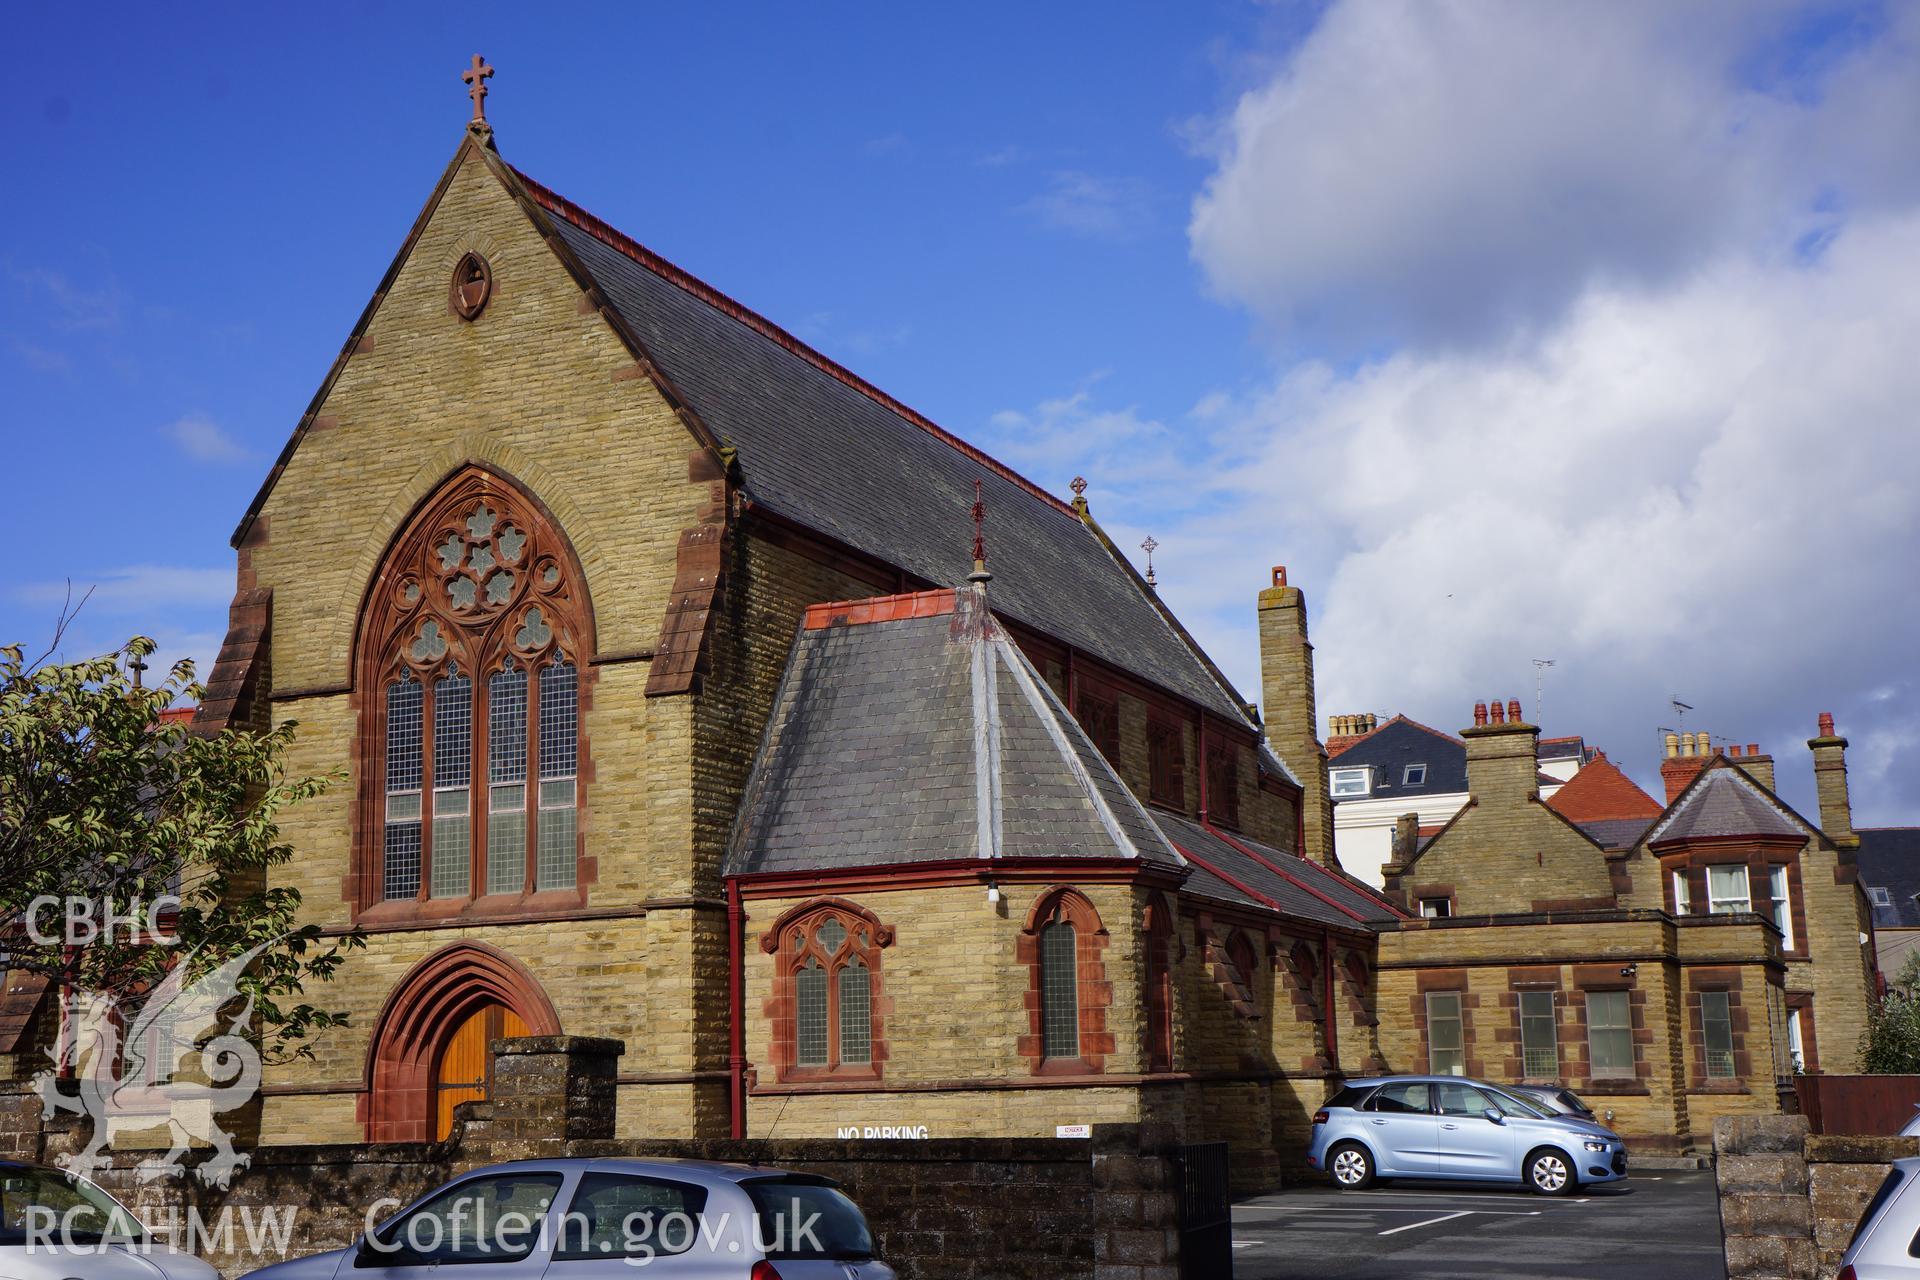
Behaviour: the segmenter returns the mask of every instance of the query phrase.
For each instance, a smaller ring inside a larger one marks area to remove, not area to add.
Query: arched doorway
[[[490,1096],[492,1084],[492,1059],[486,1048],[490,1040],[528,1036],[530,1032],[522,1017],[502,1004],[490,1003],[476,1010],[457,1026],[443,1048],[433,1076],[435,1096],[433,1139],[444,1140],[451,1132],[454,1107],[461,1102],[483,1100]]]
[[[556,1035],[561,1029],[557,1014],[532,974],[510,955],[486,944],[460,941],[419,962],[392,990],[376,1024],[368,1057],[362,1118],[369,1142],[429,1141],[447,1137],[455,1105],[486,1096],[491,1083],[487,1040],[518,1035]]]

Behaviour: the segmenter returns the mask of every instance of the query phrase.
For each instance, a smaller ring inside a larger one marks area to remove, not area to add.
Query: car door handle
[[[1441,1127],[1446,1130],[1457,1130],[1460,1126],[1453,1123],[1443,1123]]]
[[[1377,1126],[1381,1126],[1386,1124],[1386,1120],[1379,1118],[1372,1118],[1371,1123]]]

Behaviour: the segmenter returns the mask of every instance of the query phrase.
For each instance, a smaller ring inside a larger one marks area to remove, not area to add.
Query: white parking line
[[[1376,1234],[1383,1236],[1431,1225],[1437,1224],[1471,1215],[1475,1211],[1466,1210],[1450,1213],[1442,1216],[1381,1231]]]
[[[1303,1205],[1286,1207],[1294,1212],[1315,1214],[1332,1213],[1371,1214],[1414,1214],[1430,1212],[1425,1208],[1392,1206],[1324,1208]],[[1535,1209],[1530,1211],[1508,1210],[1474,1210],[1464,1211],[1486,1216],[1540,1216],[1544,1211]],[[1276,1211],[1283,1206],[1269,1206]]]

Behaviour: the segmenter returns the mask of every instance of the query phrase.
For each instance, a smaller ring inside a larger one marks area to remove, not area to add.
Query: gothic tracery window
[[[879,1016],[884,1008],[878,992],[880,949],[891,944],[894,932],[862,909],[836,900],[794,912],[781,919],[762,944],[780,957],[775,992],[770,1008],[774,1026],[774,1057],[783,1079],[804,1076],[877,1077],[884,1052]]]
[[[379,717],[362,738],[382,750],[365,802],[378,810],[361,904],[402,901],[447,902],[578,889],[581,734],[579,661],[590,651],[589,623],[576,563],[563,537],[532,502],[488,472],[472,468],[448,483],[398,539],[376,582],[362,641],[363,711]]]

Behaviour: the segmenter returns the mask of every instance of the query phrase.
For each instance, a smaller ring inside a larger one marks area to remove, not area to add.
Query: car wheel
[[[1532,1191],[1544,1195],[1558,1195],[1571,1194],[1578,1185],[1573,1165],[1565,1153],[1551,1147],[1536,1149],[1527,1156],[1523,1172],[1525,1182]]]
[[[1338,1186],[1345,1190],[1358,1190],[1368,1188],[1374,1181],[1374,1167],[1370,1154],[1361,1146],[1351,1143],[1336,1146],[1328,1157],[1328,1168]]]

